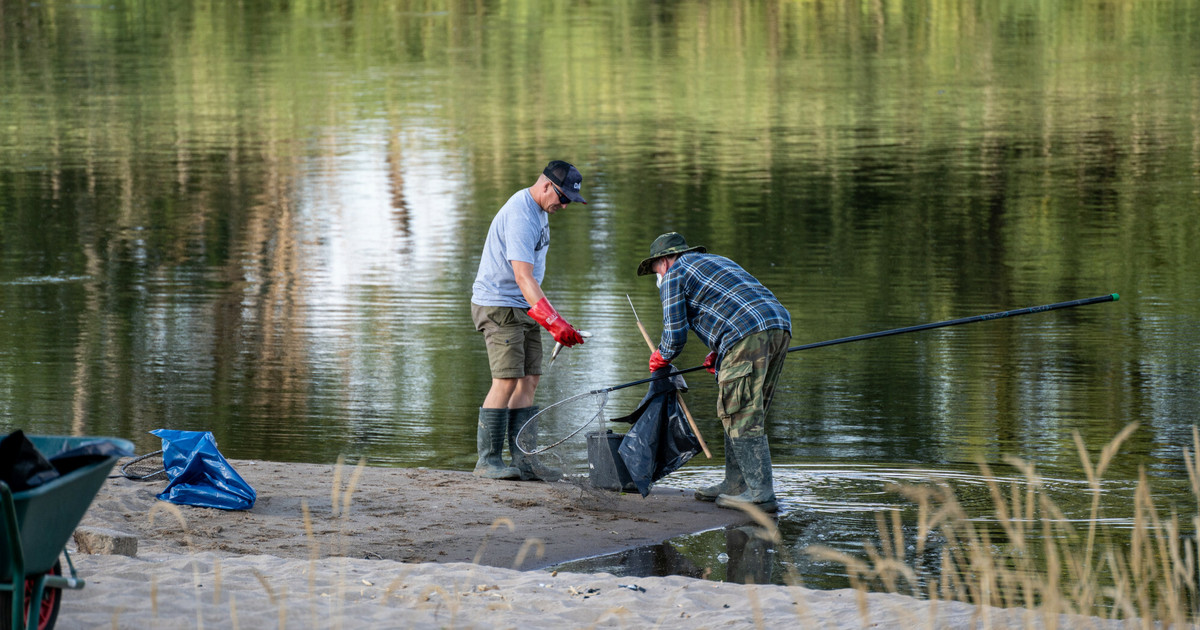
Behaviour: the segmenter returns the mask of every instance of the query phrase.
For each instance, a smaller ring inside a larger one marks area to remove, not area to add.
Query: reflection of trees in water
[[[59,389],[71,389],[63,410],[75,435],[96,431],[97,423],[115,421],[137,434],[175,422],[202,422],[211,428],[229,429],[228,414],[245,413],[256,418],[309,417],[315,378],[308,315],[314,265],[306,238],[320,240],[298,194],[296,181],[303,168],[286,143],[233,137],[231,146],[198,150],[207,131],[180,128],[166,169],[156,168],[154,154],[131,137],[119,151],[93,149],[83,152],[84,163],[77,168],[64,166],[74,153],[38,172],[19,176],[11,190],[28,192],[9,198],[19,217],[48,202],[58,209],[70,209],[74,230],[49,234],[41,256],[50,259],[75,251],[80,261],[70,272],[88,278],[80,283],[79,306],[71,318],[78,331],[63,338],[73,357]],[[392,213],[400,255],[411,249],[411,224],[401,139],[398,133],[389,141],[385,158]],[[258,431],[238,431],[239,448],[255,448]],[[341,148],[334,139],[321,150],[331,163],[337,163]],[[91,137],[92,142],[115,141],[115,137]]]
[[[71,435],[80,436],[86,434],[88,411],[92,390],[90,372],[94,363],[95,343],[97,336],[96,323],[102,321],[100,315],[104,296],[99,283],[104,267],[104,258],[101,253],[96,229],[80,229],[80,250],[83,260],[83,274],[90,279],[83,283],[84,298],[78,319],[78,330],[74,351],[74,370],[72,385]],[[94,172],[89,162],[86,172],[89,191],[94,191]]]
[[[296,206],[292,188],[292,174],[298,169],[268,147],[261,192],[236,227],[235,235],[229,247],[230,254],[221,269],[228,289],[217,298],[216,358],[221,382],[240,382],[244,369],[250,409],[272,409],[272,417],[287,417],[304,409],[310,382],[310,368],[303,337],[306,277],[301,248],[295,236],[303,229],[297,225]]]
[[[310,192],[288,183],[296,164],[281,156],[309,152],[312,137],[346,131],[386,110],[385,166],[396,252],[409,262],[422,197],[420,133],[474,169],[460,203],[471,230],[460,230],[451,281],[469,280],[488,218],[546,151],[579,151],[589,186],[603,182],[607,202],[557,218],[556,239],[574,244],[604,233],[592,252],[634,262],[653,235],[671,228],[738,260],[799,303],[812,304],[813,291],[792,285],[830,286],[839,307],[792,313],[810,339],[982,312],[976,306],[1022,306],[1031,292],[1067,292],[1104,280],[1103,291],[1133,287],[1184,304],[1194,293],[1187,245],[1200,158],[1200,86],[1177,60],[1197,29],[1189,3],[1142,6],[1114,15],[1106,3],[1066,9],[1051,2],[1000,13],[985,3],[914,20],[922,5],[749,2],[633,5],[602,20],[581,19],[570,41],[539,36],[563,28],[559,17],[526,25],[508,8],[450,4],[444,13],[402,12],[378,0],[332,6],[190,5],[170,10],[139,0],[119,12],[0,1],[0,90],[5,96],[0,171],[30,215],[46,208],[78,213],[78,234],[47,236],[46,257],[92,277],[75,307],[74,364],[54,377],[74,391],[68,412],[79,429],[92,408],[141,423],[159,421],[135,396],[164,398],[174,392],[157,365],[140,366],[139,347],[148,345],[154,361],[214,360],[213,393],[229,414],[249,387],[261,404],[294,407],[306,368],[301,305],[309,265],[298,228]],[[837,444],[847,428],[887,456],[942,455],[970,427],[984,426],[997,444],[1026,444],[1032,428],[1049,437],[1057,427],[1022,419],[1070,416],[1156,417],[1166,427],[1192,407],[1176,350],[1190,339],[1175,310],[1153,318],[1130,309],[1137,338],[1156,345],[1146,359],[1091,343],[1040,350],[1007,335],[971,347],[928,340],[889,363],[919,366],[902,372],[878,369],[884,349],[847,352],[843,370],[814,373],[816,393],[796,414],[814,418],[807,442]],[[562,283],[627,276],[627,271],[587,270],[600,256],[566,257],[558,247]],[[592,67],[629,70],[592,73],[590,89],[545,77],[577,69],[580,44]],[[863,404],[836,402],[853,373],[876,374]],[[407,362],[396,373],[415,389],[427,389],[419,363]],[[8,216],[1,227],[16,241],[41,236]],[[801,439],[799,425],[772,429],[796,452]],[[150,324],[170,330],[172,342],[137,339]],[[474,371],[452,375],[465,391],[487,376]],[[907,427],[911,418],[931,418],[935,438]],[[858,417],[881,417],[875,428],[859,430]],[[192,415],[192,410],[163,403],[161,412]],[[199,356],[175,352],[181,345],[201,346]]]
[[[409,208],[405,194],[405,179],[403,167],[403,148],[399,135],[401,122],[396,122],[389,135],[386,158],[391,209],[397,236],[400,242],[400,254],[409,254],[411,249],[410,242],[411,229]]]

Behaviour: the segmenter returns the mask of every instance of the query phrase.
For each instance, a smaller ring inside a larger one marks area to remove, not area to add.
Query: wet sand
[[[419,562],[469,562],[500,567],[536,569],[562,562],[657,543],[678,535],[748,522],[746,515],[692,499],[691,491],[660,487],[645,498],[566,483],[519,482],[478,479],[468,472],[262,462],[233,460],[234,469],[257,491],[257,501],[250,511],[230,511],[182,506],[174,512],[155,499],[166,483],[110,479],[94,501],[82,524],[125,531],[140,538],[140,550],[165,552],[216,551],[237,554],[268,554],[287,558],[342,557]]]
[[[901,595],[860,593],[852,590],[818,591],[793,586],[731,584],[683,577],[619,578],[611,575],[552,572],[543,568],[568,560],[658,543],[677,535],[745,523],[746,516],[691,499],[691,492],[660,487],[647,498],[586,488],[571,484],[479,480],[465,472],[233,461],[234,467],[259,493],[254,509],[238,512],[170,505],[153,498],[166,484],[109,479],[80,524],[137,536],[136,556],[72,554],[86,587],[64,593],[58,628],[467,628],[620,627],[721,628],[799,627],[812,628],[931,628],[1125,627],[1117,623],[1084,617],[1042,617],[1021,609],[997,610],[957,603],[921,601]]]

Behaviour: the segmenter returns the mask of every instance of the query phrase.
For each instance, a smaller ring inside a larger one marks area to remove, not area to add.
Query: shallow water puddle
[[[914,467],[829,465],[779,466],[775,469],[775,488],[783,510],[777,519],[779,542],[772,541],[768,532],[757,526],[734,526],[677,537],[658,544],[560,564],[551,569],[634,577],[679,575],[719,581],[786,584],[798,582],[810,588],[831,589],[850,587],[849,577],[843,565],[814,556],[811,551],[820,546],[867,561],[867,546],[879,549],[881,545],[878,513],[890,527],[893,512],[899,514],[905,546],[903,553],[909,565],[918,568],[923,582],[938,577],[939,558],[946,539],[936,530],[928,532],[922,545],[916,540],[919,517],[916,504],[898,490],[902,487],[921,487],[941,483],[953,489],[955,499],[972,522],[992,532],[998,549],[1004,548],[1004,537],[997,522],[986,476],[961,470]],[[1085,482],[1040,477],[1036,491],[1051,499],[1069,523],[1086,530],[1089,517],[1091,494]],[[1119,530],[1130,528],[1132,517],[1118,510],[1132,502],[1132,482],[1102,482],[1101,494],[1106,507],[1101,518],[1107,527]],[[713,467],[691,467],[673,474],[668,481],[671,486],[695,488],[719,482],[724,469]],[[995,472],[994,483],[1008,498],[1015,487],[1023,497],[1029,487],[1022,475],[1007,471]],[[1026,543],[1038,535],[1035,526]]]

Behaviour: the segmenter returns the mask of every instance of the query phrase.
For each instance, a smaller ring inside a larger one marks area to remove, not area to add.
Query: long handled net
[[[605,415],[611,408],[624,410],[610,415],[622,416],[626,405],[625,397],[611,395],[612,387],[576,394],[547,406],[513,429],[509,445],[515,460],[522,453],[528,465],[532,459],[532,471],[543,480],[563,482],[580,494],[563,494],[562,499],[579,508],[609,510],[620,495],[612,491],[637,492],[616,449],[623,443],[624,432],[609,430],[612,418]]]
[[[597,432],[605,432],[603,414],[611,392],[703,369],[702,365],[675,371],[671,374],[651,377],[619,385],[578,394],[552,404],[542,409],[520,427],[516,435],[516,447],[528,455],[540,455],[564,444],[598,421]],[[811,349],[881,337],[1004,318],[1119,300],[1119,294],[1113,294],[1023,308],[875,332],[802,345],[788,348],[788,352]],[[566,436],[538,447],[539,435]]]
[[[518,448],[527,455],[540,455],[569,441],[595,423],[601,431],[604,423],[603,415],[611,389],[602,389],[578,394],[550,405],[540,410],[518,429],[516,440]],[[545,432],[552,434],[561,434],[561,427],[569,427],[578,423],[578,426],[560,439],[544,446],[537,446],[538,434]]]

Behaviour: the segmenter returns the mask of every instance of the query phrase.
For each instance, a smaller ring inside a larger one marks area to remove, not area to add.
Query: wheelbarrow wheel
[[[59,588],[44,588],[42,598],[38,610],[38,620],[37,629],[42,630],[50,630],[54,627],[61,604],[62,592]],[[0,630],[14,630],[10,628],[12,616],[12,594],[4,591],[0,596]],[[27,578],[25,582],[25,594],[24,599],[25,609],[23,618],[28,624],[33,587],[33,578]],[[61,575],[61,561],[57,561],[47,575]]]

